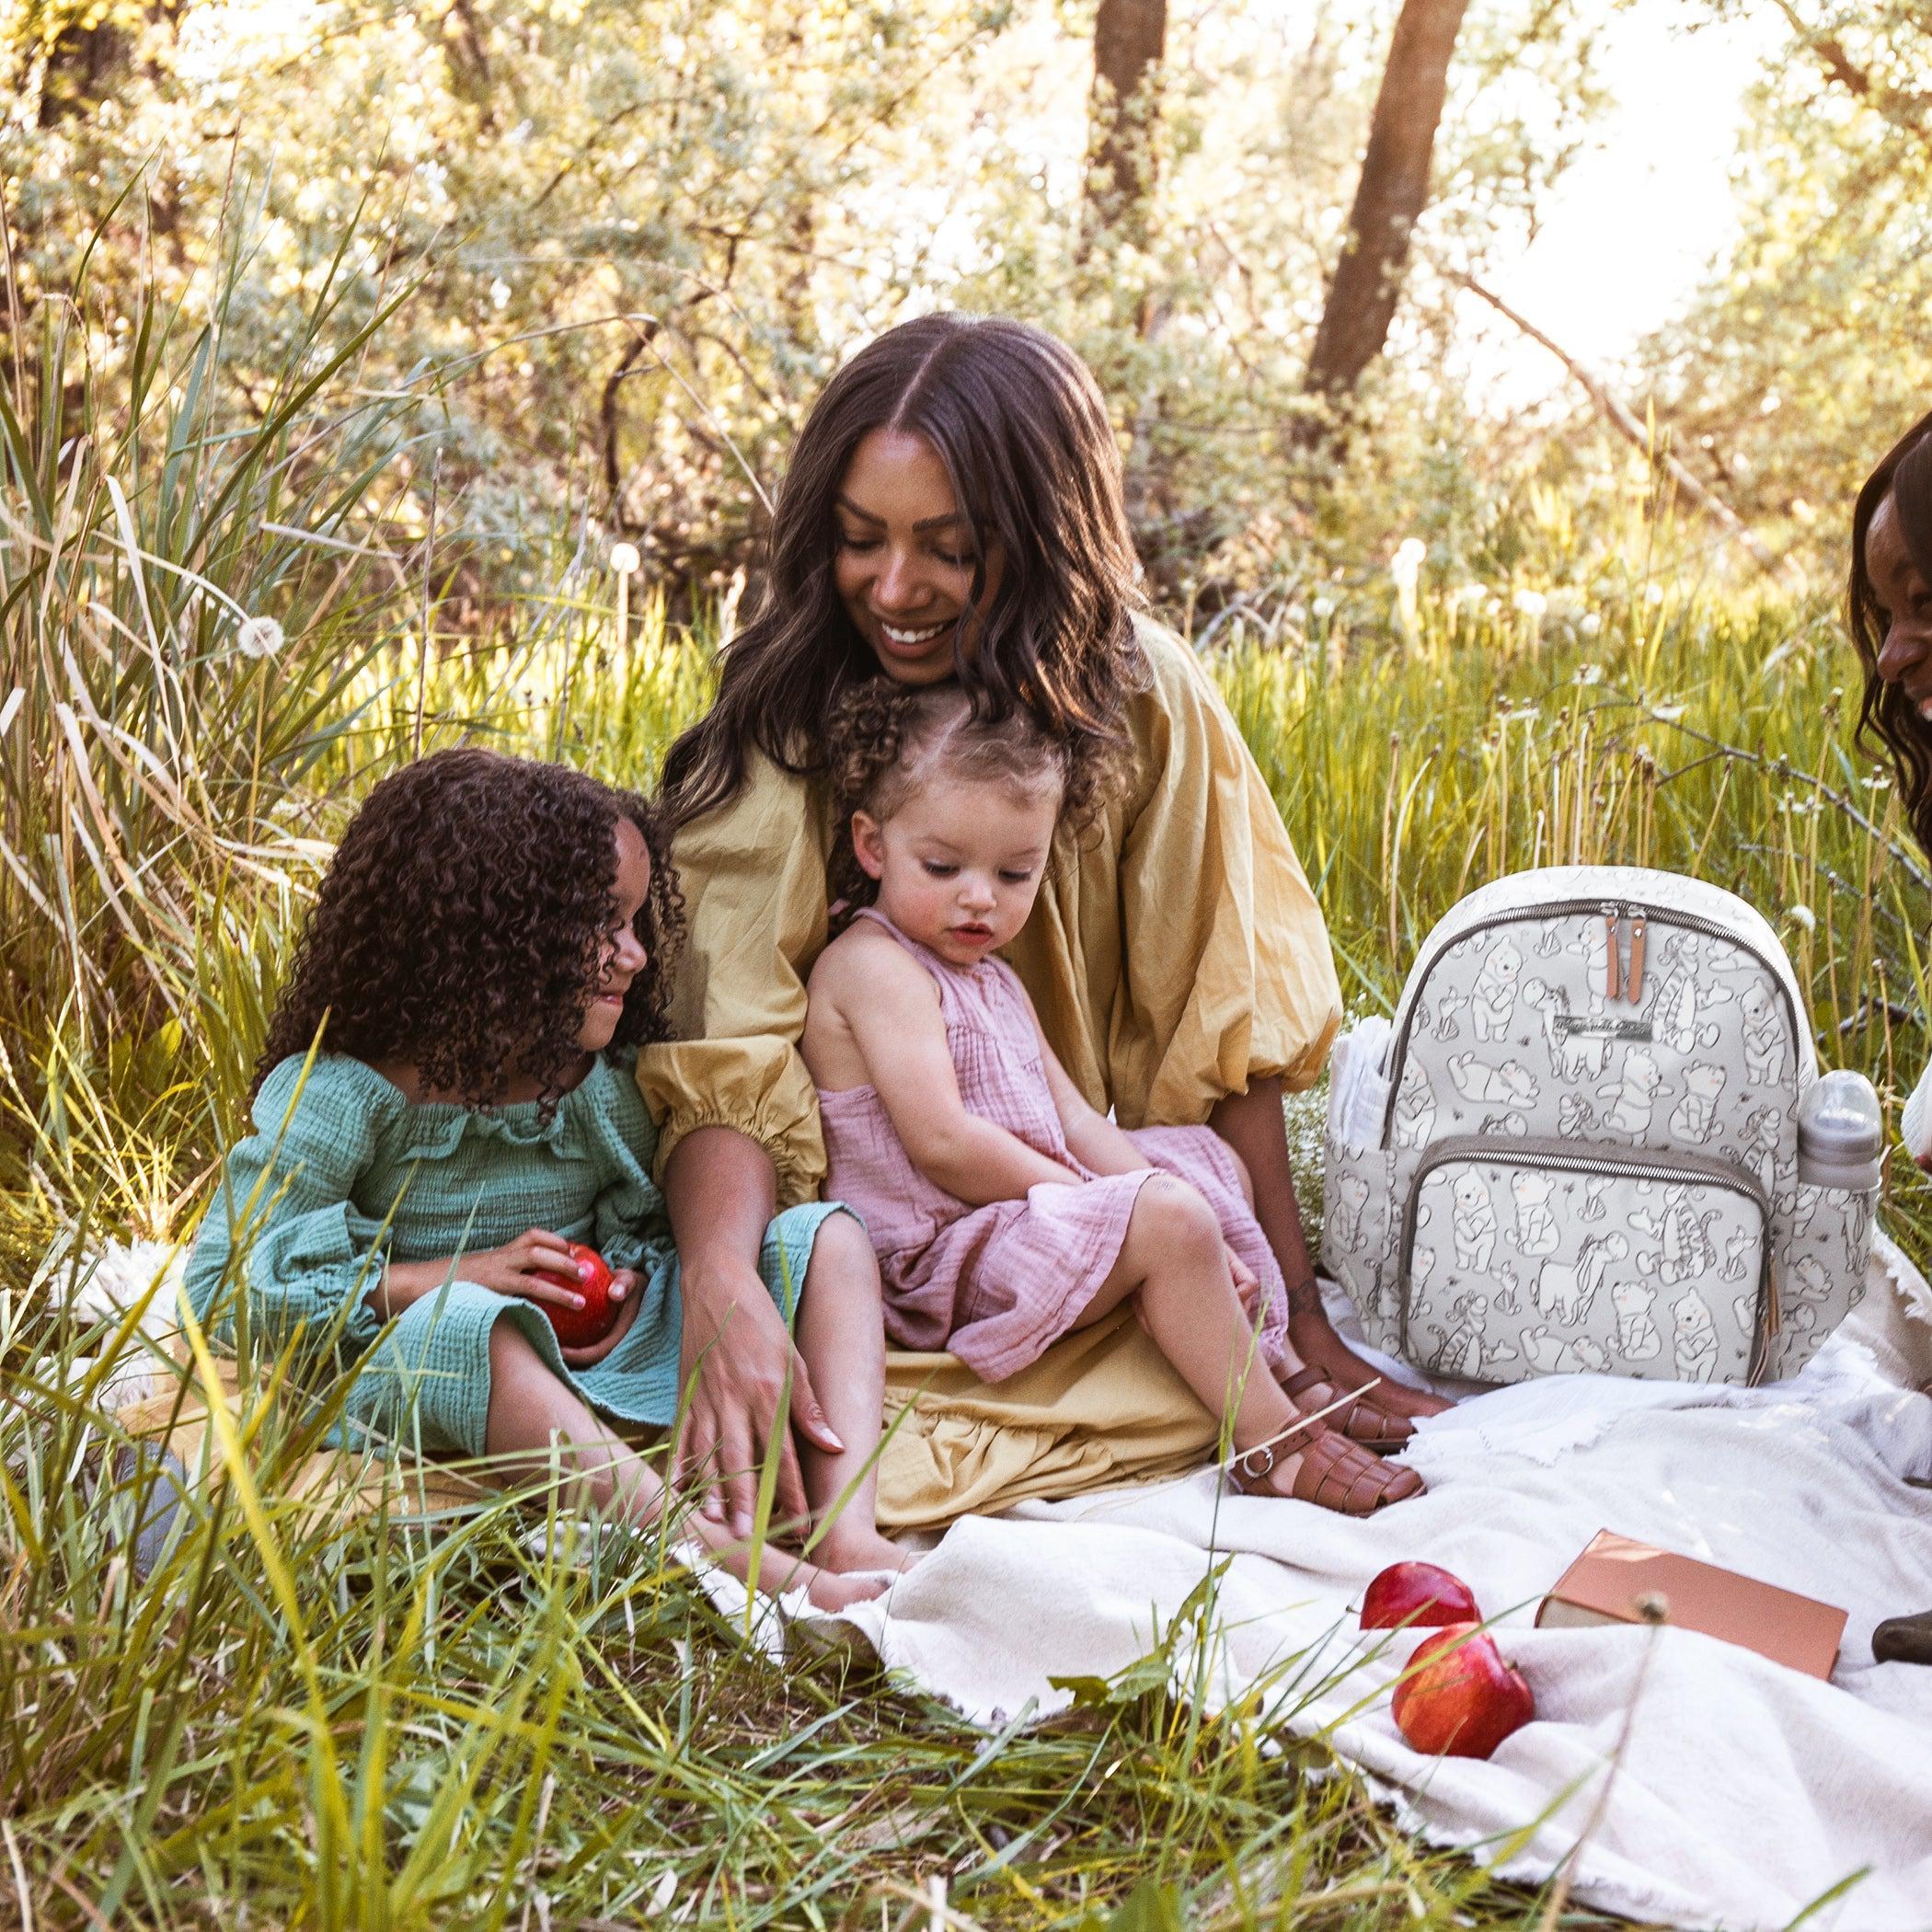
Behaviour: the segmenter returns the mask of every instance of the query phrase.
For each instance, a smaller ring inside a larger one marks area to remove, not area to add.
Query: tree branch
[[[1493,292],[1463,271],[1445,270],[1446,278],[1478,297],[1558,360],[1609,424],[1669,476],[1682,496],[1716,523],[1726,536],[1744,549],[1757,568],[1791,582],[1788,562],[1775,555],[1749,527],[1679,459],[1657,444],[1650,433],[1598,374],[1587,368]]]

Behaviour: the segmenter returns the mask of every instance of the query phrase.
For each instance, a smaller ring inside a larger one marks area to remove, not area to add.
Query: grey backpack
[[[1378,1052],[1344,1040],[1330,1104],[1322,1253],[1325,1271],[1349,1291],[1370,1342],[1431,1371],[1494,1383],[1585,1370],[1653,1378],[1737,1384],[1794,1374],[1863,1294],[1878,1189],[1815,1186],[1798,1179],[1797,1103],[1818,1072],[1801,992],[1772,926],[1733,893],[1685,876],[1633,868],[1574,867],[1515,874],[1472,892],[1441,920],[1423,945]]]

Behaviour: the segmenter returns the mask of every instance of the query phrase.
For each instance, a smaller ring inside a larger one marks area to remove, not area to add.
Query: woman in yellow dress
[[[1126,753],[1133,775],[1086,836],[1059,852],[1030,920],[1007,950],[1052,1048],[1089,1103],[1128,1129],[1209,1122],[1242,1157],[1290,1292],[1292,1346],[1331,1384],[1303,1392],[1308,1410],[1340,1402],[1329,1423],[1368,1448],[1397,1450],[1434,1398],[1374,1378],[1324,1315],[1296,1205],[1281,1098],[1316,1081],[1340,1018],[1340,997],[1320,912],[1258,768],[1191,650],[1144,616],[1122,499],[1119,450],[1091,373],[1055,339],[1017,321],[938,315],[902,325],[860,351],[828,385],[799,434],[775,512],[760,612],[724,651],[716,706],[673,746],[663,777],[690,927],[673,1043],[645,1052],[638,1073],[660,1121],[660,1169],[684,1267],[684,1374],[696,1390],[682,1442],[687,1468],[715,1458],[726,1479],[709,1507],[748,1516],[755,1466],[788,1394],[791,1427],[818,1443],[823,1424],[816,1399],[754,1265],[775,1206],[813,1198],[825,1170],[812,1083],[798,1053],[808,972],[827,937],[827,868],[834,832],[822,767],[822,721],[854,684],[882,675],[914,686],[954,678],[996,715],[1020,707],[1072,747],[1106,742]],[[785,1431],[779,1507],[803,1505]]]

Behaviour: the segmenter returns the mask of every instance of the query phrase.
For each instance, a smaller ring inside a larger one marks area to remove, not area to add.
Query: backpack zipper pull
[[[1626,981],[1626,995],[1633,1006],[1640,1000],[1643,989],[1646,921],[1641,914],[1632,914],[1632,920],[1628,967]]]
[[[1765,1334],[1767,1340],[1777,1339],[1782,1333],[1781,1307],[1777,1289],[1777,1272],[1775,1266],[1767,1271],[1767,1305],[1765,1324]]]
[[[1617,1000],[1620,991],[1621,967],[1619,945],[1619,919],[1616,908],[1605,907],[1604,917],[1607,957],[1606,965],[1605,997],[1608,1002]]]

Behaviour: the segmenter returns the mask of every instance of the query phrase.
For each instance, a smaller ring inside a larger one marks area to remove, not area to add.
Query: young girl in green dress
[[[276,1351],[298,1338],[354,1370],[346,1413],[393,1439],[480,1459],[505,1480],[546,1469],[555,1443],[591,1501],[638,1522],[655,1517],[664,1499],[659,1476],[612,1424],[638,1432],[671,1424],[679,1407],[680,1265],[650,1168],[657,1132],[633,1073],[637,1045],[666,1037],[668,957],[682,926],[682,901],[651,806],[568,768],[462,748],[425,758],[378,784],[348,829],[322,886],[270,1025],[253,1108],[256,1133],[235,1147],[187,1269],[195,1315],[226,1339],[241,1322]],[[880,1438],[884,1356],[877,1271],[864,1229],[836,1205],[814,1203],[785,1210],[766,1228],[760,1271],[824,1400],[804,1470],[810,1505],[821,1514],[857,1484],[806,1562],[767,1552],[759,1575],[833,1608],[876,1593],[903,1554],[876,1532],[868,1461]],[[570,1243],[594,1246],[615,1272],[615,1326],[593,1346],[561,1348],[545,1307],[581,1307]],[[693,1512],[691,1530],[742,1575],[744,1546],[707,1513]]]

